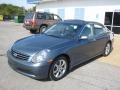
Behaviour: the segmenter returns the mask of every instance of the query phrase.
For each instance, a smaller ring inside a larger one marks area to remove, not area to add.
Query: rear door
[[[108,39],[106,31],[106,29],[103,25],[95,23],[94,24],[94,29],[93,27],[94,32],[94,36],[96,40],[96,45],[95,43],[96,47],[95,49],[97,54],[101,53],[103,51]]]
[[[45,24],[43,23],[46,18],[44,13],[36,13],[35,19],[36,23],[36,25],[38,28],[42,25],[40,24]]]
[[[48,25],[49,26],[53,25],[54,23],[53,24],[54,20],[53,14],[46,14],[46,18],[43,23],[44,24]]]

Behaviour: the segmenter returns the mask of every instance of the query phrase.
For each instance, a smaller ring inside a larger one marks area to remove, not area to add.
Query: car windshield
[[[52,26],[47,30],[43,33],[46,34],[46,35],[55,37],[60,38],[71,39],[75,39],[79,30],[80,30],[81,26],[77,24],[61,23],[57,23],[59,24],[56,24]]]

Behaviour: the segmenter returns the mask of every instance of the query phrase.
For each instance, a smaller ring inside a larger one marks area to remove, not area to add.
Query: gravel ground
[[[112,53],[107,57],[100,57],[93,59],[93,60],[82,65],[80,65],[69,73],[66,77],[61,80],[57,81],[41,81],[35,80],[20,74],[16,72],[10,68],[7,62],[6,52],[10,44],[17,40],[17,39],[31,35],[29,32],[22,27],[22,24],[17,24],[13,22],[0,22],[0,90],[120,90],[120,49],[120,44],[119,39],[120,41],[120,36],[115,36],[114,49]]]
[[[99,60],[102,62],[106,63],[120,67],[120,35],[115,35],[114,39],[113,50],[111,54],[110,53],[109,57],[103,57]]]

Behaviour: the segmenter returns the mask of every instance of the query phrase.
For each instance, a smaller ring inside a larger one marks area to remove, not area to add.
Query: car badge
[[[19,55],[16,53],[14,53],[13,56],[17,57]]]

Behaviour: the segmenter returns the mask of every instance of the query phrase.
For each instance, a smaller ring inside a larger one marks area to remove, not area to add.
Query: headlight
[[[45,61],[44,60],[47,56],[48,52],[50,52],[50,50],[48,49],[44,49],[46,50],[41,51],[33,56],[31,62],[36,63],[40,63],[41,61]]]

